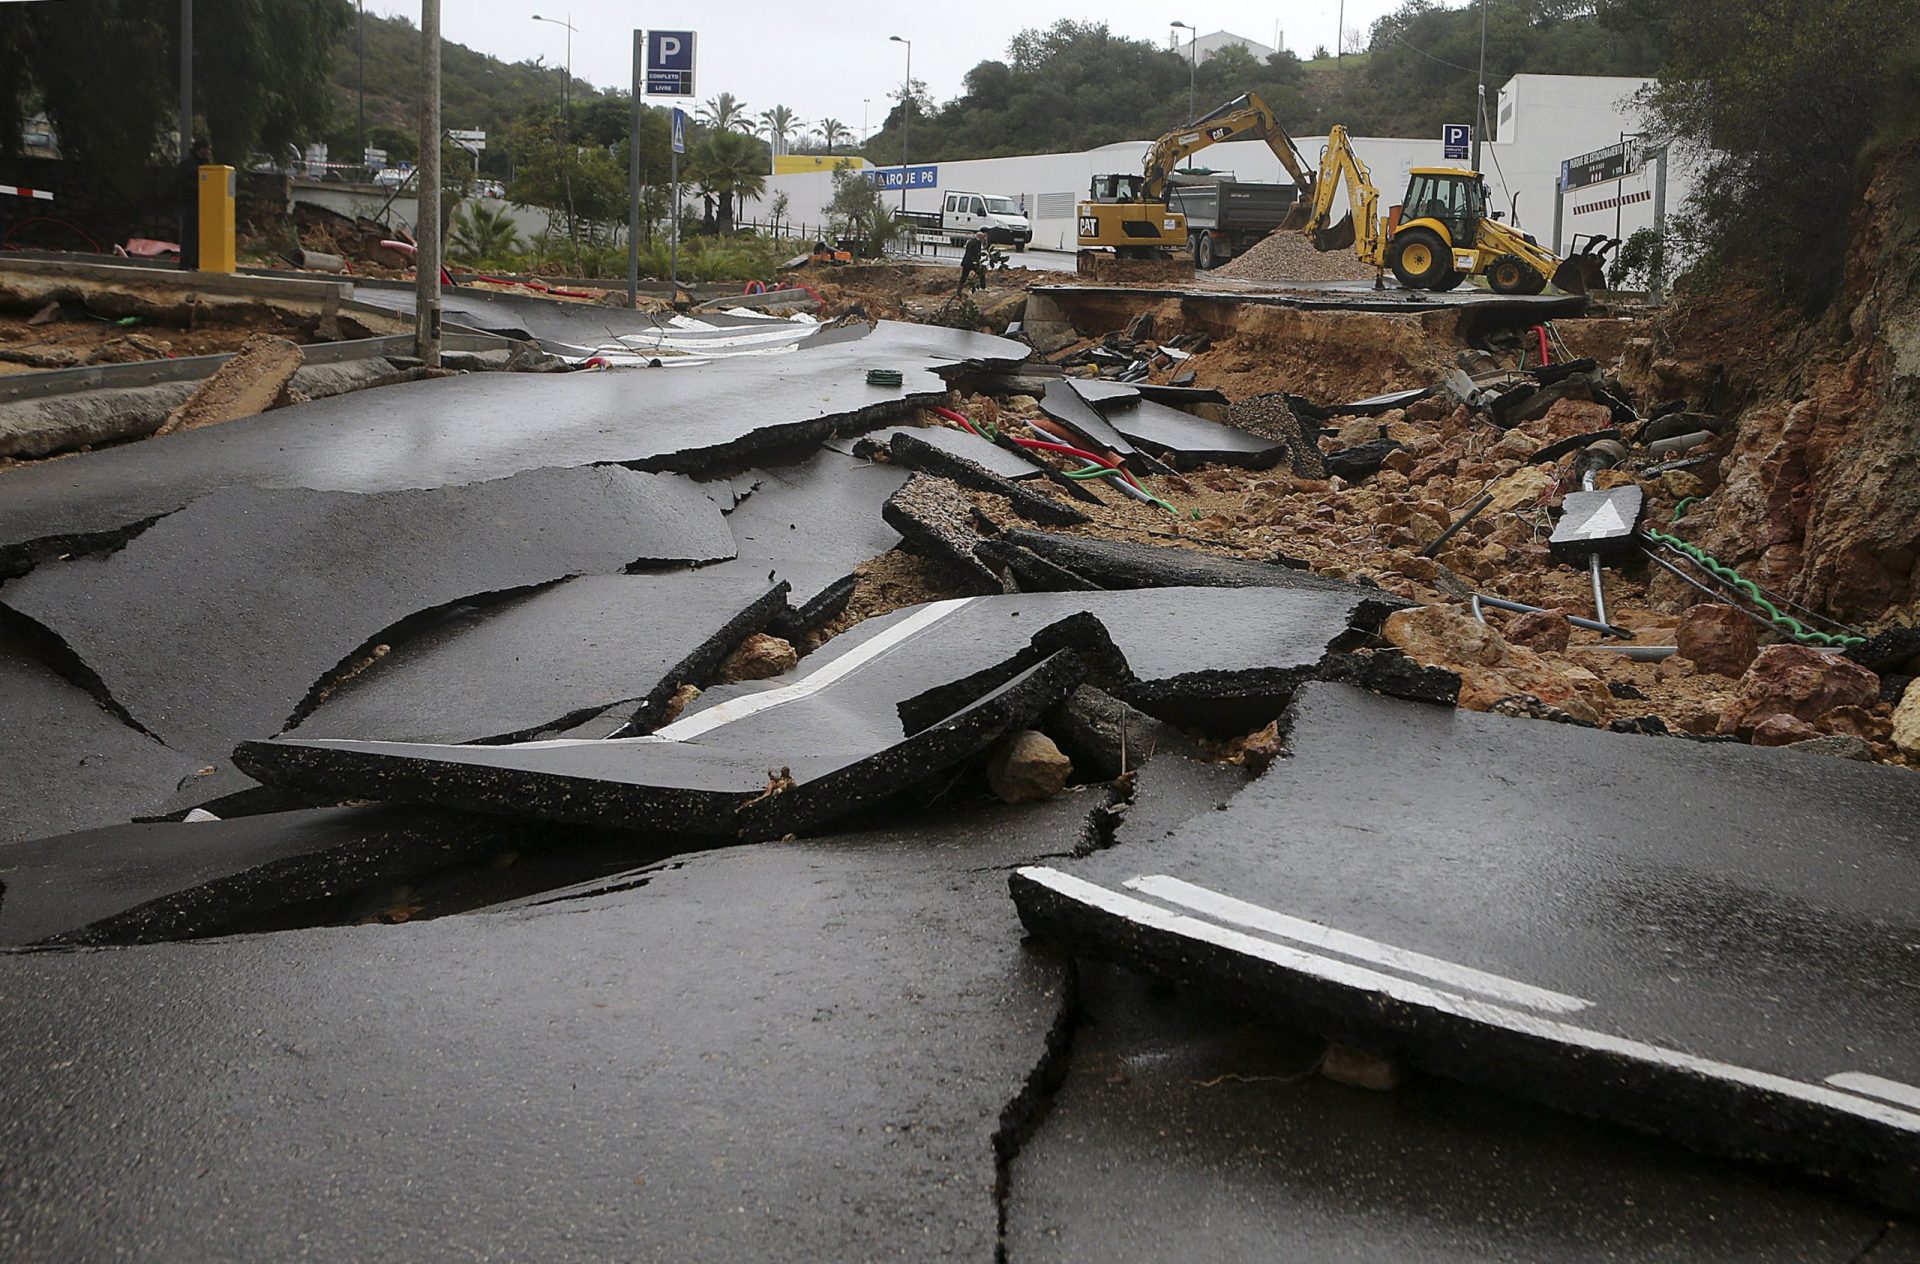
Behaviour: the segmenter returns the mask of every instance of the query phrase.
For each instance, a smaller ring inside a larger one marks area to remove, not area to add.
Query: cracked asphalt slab
[[[1285,758],[1225,806],[1156,842],[1016,874],[1012,887],[1028,926],[1049,939],[1294,1018],[1341,1042],[1399,1053],[1416,1065],[1580,1113],[1664,1134],[1701,1150],[1799,1168],[1901,1209],[1920,1207],[1920,1010],[1910,1002],[1920,984],[1920,873],[1911,847],[1920,791],[1903,772],[1865,766],[1833,767],[1759,748],[1638,738],[1384,699],[1340,686],[1313,684],[1294,696]]]
[[[318,929],[177,945],[0,955],[0,991],[37,1015],[0,1033],[0,1251],[18,1259],[192,1256],[199,1259],[398,1256],[683,1259],[995,1258],[1001,1149],[1036,1101],[1032,1080],[1055,1059],[1070,977],[1062,960],[1024,944],[1004,887],[1008,867],[1072,849],[1109,798],[1092,788],[1044,804],[986,811],[856,834],[708,852],[506,910],[402,926]]]
[[[272,487],[367,493],[477,483],[538,469],[620,463],[648,469],[693,470],[820,438],[839,429],[872,429],[946,395],[937,370],[972,360],[1012,366],[1031,353],[1022,343],[962,331],[882,321],[863,337],[821,335],[802,351],[775,357],[746,357],[674,370],[555,374],[490,373],[403,384],[274,410],[238,426],[213,426],[8,472],[8,494],[0,504],[0,572],[77,539],[110,535],[229,487]],[[863,374],[874,367],[900,369],[905,380],[899,388],[868,385]]]

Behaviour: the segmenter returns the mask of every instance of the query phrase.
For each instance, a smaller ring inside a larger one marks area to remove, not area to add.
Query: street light
[[[1186,22],[1177,20],[1170,22],[1170,27],[1187,30],[1190,34],[1189,46],[1190,54],[1189,109],[1189,120],[1190,126],[1195,118],[1195,81],[1197,50],[1197,29]]]
[[[570,125],[571,48],[571,36],[577,29],[570,23],[570,11],[566,20],[550,18],[532,14],[532,20],[563,26],[567,30],[566,43],[566,56],[565,81],[563,87],[563,122]]]
[[[908,131],[912,98],[911,54],[912,48],[912,41],[896,35],[889,36],[890,42],[900,42],[906,45],[907,52],[906,63],[906,81],[902,99],[902,133],[901,208],[904,213],[906,208],[908,137]]]

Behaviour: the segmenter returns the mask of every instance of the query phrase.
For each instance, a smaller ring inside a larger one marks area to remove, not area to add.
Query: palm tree
[[[722,92],[697,110],[697,120],[720,132],[730,131],[738,124],[749,118],[747,103],[736,98],[729,92]]]
[[[786,105],[778,105],[758,115],[762,131],[767,135],[772,146],[774,157],[787,152],[787,139],[799,130],[801,125],[797,115]]]
[[[847,126],[836,119],[828,118],[820,121],[817,129],[826,146],[828,155],[833,155],[836,142],[850,138],[851,134]]]
[[[505,207],[491,208],[480,202],[470,202],[452,221],[452,229],[448,242],[448,253],[451,258],[464,263],[477,263],[499,260],[518,249],[520,243],[518,229]]]
[[[731,233],[735,220],[735,204],[765,194],[767,177],[759,158],[757,142],[748,136],[725,130],[716,132],[698,145],[690,161],[691,174],[703,192],[714,197],[717,203],[716,230],[723,235]]]

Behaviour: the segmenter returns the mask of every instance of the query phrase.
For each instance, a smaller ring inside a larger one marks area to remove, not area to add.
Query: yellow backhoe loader
[[[1568,293],[1586,293],[1600,270],[1581,255],[1564,260],[1486,211],[1487,189],[1480,173],[1459,168],[1413,167],[1405,199],[1381,217],[1377,190],[1364,163],[1356,156],[1345,126],[1332,127],[1315,184],[1311,213],[1302,229],[1322,252],[1352,247],[1360,260],[1378,269],[1391,269],[1405,287],[1437,291],[1452,290],[1469,276],[1485,275],[1490,288],[1501,294],[1539,294],[1551,282]],[[1329,225],[1335,193],[1344,184],[1351,210],[1340,223]]]
[[[1256,95],[1246,94],[1217,109],[1191,126],[1164,134],[1150,149],[1141,175],[1117,174],[1094,176],[1089,199],[1079,203],[1077,240],[1081,251],[1111,250],[1119,258],[1170,259],[1189,250],[1187,218],[1168,204],[1169,186],[1176,167],[1195,152],[1228,140],[1264,139],[1299,188],[1299,196],[1283,227],[1297,230],[1306,223],[1314,199],[1314,178],[1302,156],[1269,107]]]

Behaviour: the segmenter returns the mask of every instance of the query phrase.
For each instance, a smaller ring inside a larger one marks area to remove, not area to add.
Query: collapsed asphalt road
[[[667,369],[416,382],[0,475],[0,703],[17,722],[0,731],[0,989],[25,1016],[0,1035],[0,1246],[13,1258],[417,1254],[667,1258],[1055,1257],[1904,1259],[1920,1250],[1920,1066],[1914,1066],[1920,782],[1897,770],[1453,710],[1462,681],[1386,645],[1399,597],[1285,565],[1082,535],[1089,513],[1163,508],[1067,478],[1014,443],[916,426],[959,378],[1030,392],[1069,435],[1140,463],[1278,465],[1301,453],[1130,389],[1044,380],[1008,340],[889,324],[797,335],[786,350]]]

